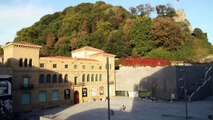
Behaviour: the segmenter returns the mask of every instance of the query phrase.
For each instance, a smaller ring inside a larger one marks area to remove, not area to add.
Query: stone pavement
[[[142,100],[139,98],[116,97],[114,97],[112,98],[111,99],[111,120],[185,120],[185,103],[183,102],[178,102],[158,101]],[[55,120],[106,120],[108,119],[107,112],[107,101],[92,101],[94,102],[90,102],[69,106],[60,107],[44,110],[38,112],[34,112],[27,115],[44,115],[44,117]],[[193,102],[188,103],[188,110],[189,120],[208,120],[208,115],[213,115],[213,100],[208,99],[210,100],[208,100]],[[125,109],[123,109],[123,104],[125,107]],[[33,117],[28,117],[31,118]]]

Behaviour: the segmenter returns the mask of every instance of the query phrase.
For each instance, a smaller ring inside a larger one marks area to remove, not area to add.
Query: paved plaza
[[[146,100],[142,100],[139,98],[115,97],[114,97],[112,98],[111,99],[111,120],[185,120],[185,103],[183,102],[155,101]],[[42,115],[47,118],[49,118],[55,120],[106,120],[108,119],[107,112],[107,101],[91,101],[93,102],[89,102],[70,106],[65,106],[54,108],[48,109],[27,114],[27,115],[32,116],[28,118],[30,118],[34,117],[35,119],[35,115]],[[193,102],[188,103],[188,110],[189,120],[208,120],[208,116],[213,114],[213,100],[211,99],[201,101]],[[124,104],[124,108],[123,110],[123,106]]]

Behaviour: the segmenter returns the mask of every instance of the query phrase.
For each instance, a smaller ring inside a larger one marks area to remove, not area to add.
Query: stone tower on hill
[[[176,16],[174,17],[173,18],[175,22],[185,22],[188,26],[188,28],[191,34],[193,32],[192,27],[190,24],[190,23],[186,18],[185,12],[184,9],[180,9],[182,10],[177,10],[176,12]]]

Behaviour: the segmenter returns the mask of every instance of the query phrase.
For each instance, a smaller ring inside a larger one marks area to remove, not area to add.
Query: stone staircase
[[[189,94],[188,100],[191,101],[201,100],[211,95],[211,82],[212,78],[209,74],[212,69],[212,66],[210,66],[207,70],[204,75],[204,78],[196,80],[192,86],[190,87],[188,91],[188,96]]]

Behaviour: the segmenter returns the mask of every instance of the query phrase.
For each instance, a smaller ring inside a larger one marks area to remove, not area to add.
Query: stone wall
[[[194,85],[196,85],[203,80],[206,72],[211,65],[195,65],[193,66],[176,66],[154,67],[126,67],[122,66],[119,70],[116,71],[116,91],[120,91],[127,92],[130,97],[137,97],[137,92],[140,91],[149,91],[153,97],[170,100],[173,96],[175,100],[179,100],[184,99],[184,95],[183,91],[184,85],[184,81],[189,94],[193,87],[199,87]],[[208,76],[213,76],[213,68],[208,74]],[[211,87],[210,90],[208,91],[211,91]]]

